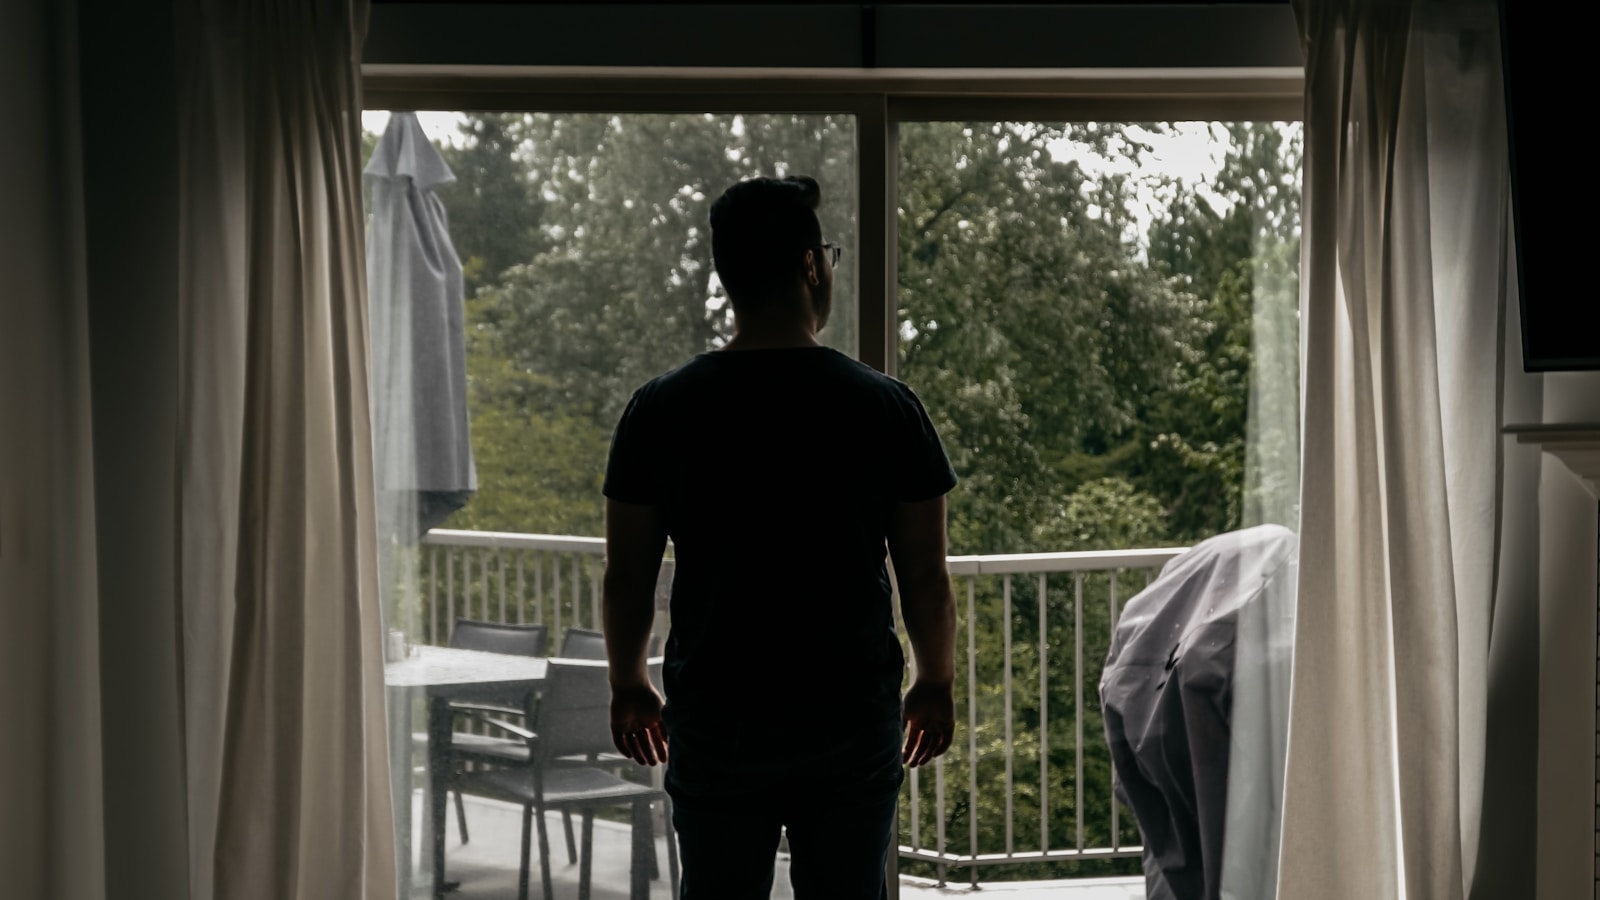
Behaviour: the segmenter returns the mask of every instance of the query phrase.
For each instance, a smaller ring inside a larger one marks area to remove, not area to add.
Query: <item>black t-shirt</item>
[[[603,493],[614,500],[660,508],[674,545],[675,571],[664,673],[669,724],[736,720],[776,691],[794,705],[827,709],[830,719],[879,716],[898,710],[904,660],[894,630],[886,556],[886,531],[894,504],[941,497],[957,483],[954,472],[921,402],[907,386],[827,347],[707,352],[636,390],[615,430]]]

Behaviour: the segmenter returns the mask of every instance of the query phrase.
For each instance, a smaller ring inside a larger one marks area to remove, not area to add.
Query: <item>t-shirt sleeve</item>
[[[660,498],[653,474],[649,452],[648,419],[641,407],[642,390],[636,391],[623,411],[613,434],[603,487],[604,496],[621,502],[642,505],[655,505]]]
[[[921,402],[910,388],[900,384],[899,406],[901,414],[898,418],[901,431],[898,459],[894,461],[894,497],[901,502],[919,502],[942,496],[955,487],[957,478],[931,420]]]

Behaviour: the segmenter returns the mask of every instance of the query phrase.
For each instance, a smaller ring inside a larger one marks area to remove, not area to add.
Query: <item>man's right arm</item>
[[[943,495],[929,500],[895,504],[888,533],[888,545],[901,600],[901,609],[916,666],[916,678],[905,697],[906,741],[902,759],[912,767],[923,765],[946,751],[953,740],[954,724],[953,695],[955,626],[955,604],[946,562],[946,502]]]

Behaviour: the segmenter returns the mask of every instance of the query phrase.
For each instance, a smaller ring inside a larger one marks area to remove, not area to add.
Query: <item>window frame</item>
[[[922,60],[921,67],[876,68],[875,61],[915,57],[921,34],[906,23],[921,14],[940,21],[939,31],[959,34],[967,60],[1011,59],[1009,39],[1022,34],[1038,52],[1039,38],[1021,33],[1021,18],[997,8],[928,3],[916,7],[823,9],[859,48],[858,67],[614,66],[509,65],[494,56],[506,46],[478,53],[463,22],[475,7],[448,9],[445,4],[379,3],[375,18],[410,8],[405,40],[387,33],[376,60],[362,64],[364,108],[486,112],[657,113],[842,113],[856,116],[857,240],[851,263],[859,269],[856,357],[876,370],[896,375],[899,334],[897,260],[899,123],[922,121],[1302,121],[1305,70],[1286,62],[1299,51],[1282,47],[1289,11],[1283,3],[1191,4],[1056,7],[1043,14],[1057,33],[1073,35],[1044,68],[952,67],[949,59]],[[1108,50],[1094,45],[1095,27],[1116,27],[1119,22],[1154,32],[1150,40],[1132,39]],[[455,49],[426,48],[429,22],[451,22]],[[545,4],[569,15],[613,15],[626,6],[593,2],[584,13],[574,4]],[[537,20],[539,5],[491,6],[500,15]],[[898,896],[899,853],[889,853],[886,873]],[[794,8],[749,7],[743,15],[794,15]],[[1262,49],[1228,30],[1243,23],[1246,37],[1279,42]],[[1162,65],[1175,46],[1184,48],[1182,65]],[[965,27],[998,19],[1001,25],[976,34]],[[844,13],[859,14],[859,28],[851,31]],[[776,52],[793,58],[795,41]],[[899,29],[884,36],[881,25]]]

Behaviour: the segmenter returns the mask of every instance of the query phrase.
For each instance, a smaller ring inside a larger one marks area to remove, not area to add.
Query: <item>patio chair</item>
[[[544,625],[519,625],[464,619],[455,620],[449,643],[452,648],[533,657],[545,657],[549,632]],[[463,762],[494,766],[527,765],[527,746],[522,740],[456,731],[452,736],[450,764],[453,771]],[[474,710],[504,717],[513,716],[526,718],[532,710],[532,698],[527,690],[492,686],[466,686],[449,691],[452,709],[457,712]],[[469,843],[469,836],[462,795],[455,791],[455,806],[461,843]]]
[[[606,660],[607,656],[603,632],[594,630],[571,627],[564,630],[559,656],[567,659]],[[617,752],[603,752],[591,759],[577,758],[579,764],[620,771],[644,771],[642,767]],[[575,838],[570,810],[563,810],[563,824],[570,862],[576,862]],[[652,658],[660,657],[662,642],[660,636],[652,635],[649,642],[648,655]],[[650,862],[652,878],[658,877],[658,866],[652,845]],[[659,667],[652,667],[652,678],[660,690]],[[573,760],[563,760],[558,764],[570,764]]]
[[[629,805],[632,809],[631,895],[647,896],[651,870],[650,852],[654,845],[651,809],[654,803],[671,804],[663,790],[629,781],[594,766],[570,764],[576,758],[594,760],[612,748],[609,720],[610,691],[605,663],[597,660],[570,660],[552,659],[531,729],[525,729],[472,710],[468,714],[524,741],[529,750],[529,766],[459,774],[454,785],[462,791],[523,806],[523,820],[518,899],[528,898],[532,831],[537,828],[544,900],[554,898],[544,813],[551,809],[578,810],[582,816],[579,900],[589,899],[593,860],[593,821],[596,808]],[[679,876],[675,835],[669,824],[666,830],[672,896],[677,896]],[[670,824],[670,806],[665,806],[666,818]]]
[[[560,658],[602,660],[607,658],[603,633],[599,631],[579,628],[569,628],[564,631],[559,654]],[[649,640],[648,657],[659,657],[662,652],[662,640],[659,635],[652,635]]]

